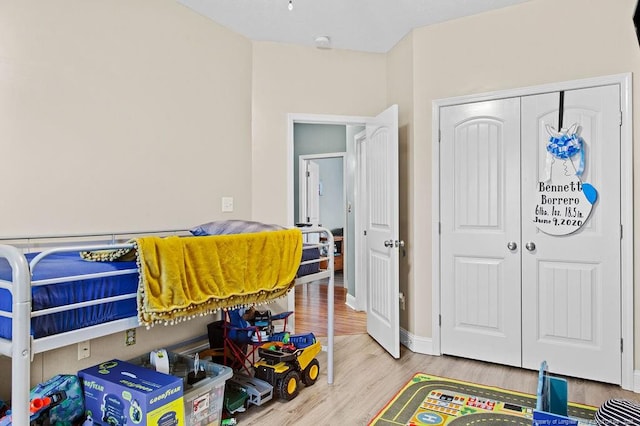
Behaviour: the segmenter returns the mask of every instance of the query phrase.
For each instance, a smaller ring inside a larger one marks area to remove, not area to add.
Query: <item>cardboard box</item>
[[[172,426],[184,425],[184,415],[183,384],[182,379],[169,375],[160,373],[123,361],[116,359],[79,371],[78,375],[82,381],[86,412],[91,416],[94,425],[116,426],[125,425]]]

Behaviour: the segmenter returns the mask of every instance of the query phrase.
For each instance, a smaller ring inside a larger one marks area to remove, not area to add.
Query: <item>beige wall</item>
[[[170,0],[155,0],[92,2],[73,0],[44,2],[28,0],[17,2],[0,0],[0,180],[5,184],[1,191],[0,236],[159,229],[186,227],[221,217],[221,196],[235,196],[235,216],[248,217],[251,213],[251,42]]]
[[[400,239],[405,241],[404,251],[407,256],[400,256],[400,290],[405,296],[405,310],[401,310],[400,315],[401,327],[406,330],[414,330],[416,321],[425,321],[430,322],[430,317],[424,318],[414,304],[430,304],[430,295],[420,299],[416,298],[415,253],[416,247],[420,246],[421,242],[412,237],[416,234],[416,225],[414,215],[414,199],[411,195],[415,184],[413,177],[416,171],[416,162],[414,158],[414,152],[415,142],[413,130],[414,108],[414,69],[413,34],[409,33],[387,54],[387,80],[386,95],[388,104],[398,104],[399,148],[398,158],[399,164],[399,204]]]
[[[288,218],[287,203],[287,162],[288,158],[287,143],[287,113],[326,114],[360,116],[375,116],[387,107],[385,92],[386,82],[385,55],[336,50],[320,50],[315,48],[276,43],[258,42],[253,45],[253,159],[252,167],[253,213],[254,219],[272,223],[286,223]]]
[[[171,0],[155,0],[87,2],[82,0],[0,2],[0,181],[4,182],[0,191],[0,236],[182,228],[222,217],[221,196],[235,197],[235,217],[249,218],[251,211],[251,42],[198,15]],[[36,356],[32,366],[32,385],[57,373],[69,373],[115,356],[126,358],[206,333],[207,318],[168,328],[138,329],[138,344],[125,348],[123,332],[91,341],[91,357],[78,363],[75,345]],[[0,381],[0,399],[9,399],[10,380]],[[0,357],[4,379],[10,370],[8,358]]]
[[[414,105],[413,118],[413,186],[409,198],[413,200],[412,243],[420,242],[420,246],[413,249],[412,271],[415,278],[412,308],[417,310],[416,304],[430,299],[432,289],[431,270],[431,186],[432,102],[438,99],[598,76],[640,71],[640,51],[632,23],[635,0],[596,0],[586,3],[579,0],[537,0],[492,12],[419,29],[413,32]],[[411,331],[419,336],[431,336],[430,305],[419,312]],[[634,86],[634,122],[639,123],[640,105],[640,91],[637,77]],[[636,366],[638,362],[640,340],[636,325]],[[640,185],[636,174],[634,199],[638,200]],[[637,141],[640,126],[636,126],[634,136]],[[640,232],[637,228],[634,238],[637,244]],[[636,290],[636,306],[640,299]],[[639,211],[635,208],[636,224]],[[635,164],[639,161],[636,149]]]

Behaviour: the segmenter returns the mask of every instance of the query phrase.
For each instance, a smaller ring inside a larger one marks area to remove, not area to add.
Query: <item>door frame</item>
[[[293,226],[296,222],[294,215],[294,124],[298,123],[303,124],[321,124],[334,125],[357,126],[364,126],[371,121],[371,117],[318,114],[292,113],[288,113],[287,118],[287,220],[288,226]],[[366,299],[362,303],[360,297],[366,297],[366,292],[362,295],[358,294],[358,280],[357,270],[355,270],[356,274],[355,280],[356,290],[355,298],[347,296],[351,301],[350,306],[366,306]],[[295,305],[295,295],[294,291],[289,292],[287,298],[288,310],[292,310]],[[362,257],[367,254],[362,250],[360,254],[356,249],[355,254],[356,260],[359,256],[362,263]],[[343,167],[346,167],[346,156],[343,162]],[[345,227],[349,222],[345,220]],[[295,328],[295,321],[291,327]],[[343,182],[346,187],[346,180]],[[356,205],[356,212],[359,210]],[[347,284],[345,277],[345,287]],[[335,154],[328,156],[337,156]]]
[[[366,221],[367,210],[366,203],[366,197],[362,188],[366,187],[366,177],[365,168],[359,165],[364,164],[366,152],[362,145],[366,140],[366,129],[354,134],[354,153],[356,163],[358,164],[356,172],[355,192],[356,212],[354,221],[355,229],[354,248],[356,253],[363,253],[366,249],[366,238],[360,230],[362,230]],[[368,291],[368,271],[365,257],[356,255],[354,264],[355,274],[359,279],[355,280],[355,289],[356,297],[353,298],[351,306],[360,311],[367,311]]]
[[[346,153],[338,152],[333,153],[307,154],[299,156],[299,180],[302,176],[301,167],[308,161],[328,159],[342,159],[343,165],[343,182],[342,180],[343,192],[342,207],[346,212],[346,201],[347,197],[346,190]],[[302,212],[302,202],[307,200],[307,192],[300,187],[299,190],[299,211]],[[347,226],[346,221],[346,214],[345,217],[345,227]]]
[[[302,182],[307,180],[308,176],[307,175],[307,162],[311,162],[314,158],[304,158],[308,156],[299,156],[298,179],[299,184],[298,199],[298,208],[299,214],[298,221],[306,223],[313,223],[307,219],[310,219],[308,208],[309,193],[306,183],[303,189]]]
[[[432,332],[433,354],[441,354],[440,335],[440,275],[440,152],[439,148],[440,130],[440,108],[450,106],[468,103],[532,95],[616,84],[620,86],[621,120],[620,130],[621,142],[620,172],[621,178],[621,224],[623,230],[621,244],[621,334],[624,344],[624,350],[621,357],[621,388],[628,390],[640,391],[640,376],[637,385],[634,381],[634,316],[633,281],[634,271],[633,260],[634,256],[633,247],[634,232],[633,223],[633,140],[632,73],[623,73],[614,75],[560,82],[520,88],[434,100],[432,104],[432,219],[432,305]]]
[[[344,213],[344,231],[345,234],[348,228],[347,199],[347,186],[346,182],[347,176],[347,167],[346,160],[347,154],[342,152],[336,152],[332,153],[311,154],[299,155],[299,180],[303,177],[302,166],[306,164],[308,161],[332,159],[342,159],[342,169],[343,173],[342,186],[343,196],[341,200],[341,208]],[[348,288],[348,271],[349,267],[348,262],[345,262],[344,259],[349,248],[348,244],[350,243],[347,238],[343,243],[342,251],[343,253],[343,287]],[[307,191],[303,189],[301,185],[299,185],[299,212],[302,213],[303,209],[303,202],[306,202],[308,196]],[[321,199],[320,197],[319,206],[320,211]],[[321,224],[319,226],[327,227],[325,225]],[[321,165],[319,170],[322,170]],[[299,220],[302,222],[306,220]],[[306,211],[306,206],[304,208]],[[302,217],[297,218],[302,219]]]

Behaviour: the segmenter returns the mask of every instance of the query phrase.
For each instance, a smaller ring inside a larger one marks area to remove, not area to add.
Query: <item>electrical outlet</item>
[[[88,339],[87,341],[79,342],[77,347],[78,355],[78,360],[80,360],[91,357],[90,356],[90,342]]]
[[[136,344],[136,329],[129,329],[125,331],[125,345],[127,346],[131,346]]]

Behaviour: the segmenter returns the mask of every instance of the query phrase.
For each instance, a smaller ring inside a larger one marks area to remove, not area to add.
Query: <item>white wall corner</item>
[[[357,299],[353,296],[351,294],[347,293],[346,302],[346,304],[348,307],[357,311],[359,311],[358,307],[357,309],[358,304],[357,303]]]
[[[416,336],[410,333],[404,329],[400,327],[400,343],[407,348],[413,352],[428,355],[434,355],[439,356],[439,353],[436,353],[433,348],[433,342],[431,338]]]

